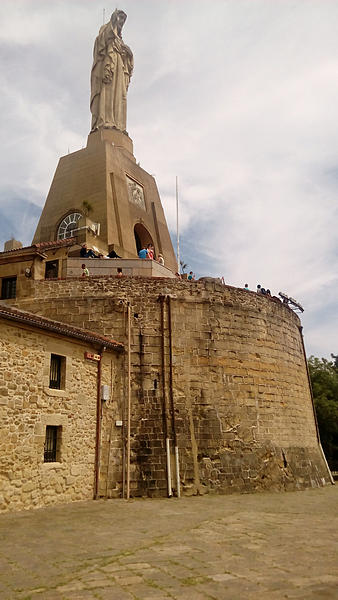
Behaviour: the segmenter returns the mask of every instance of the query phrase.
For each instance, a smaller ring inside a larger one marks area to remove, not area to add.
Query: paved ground
[[[316,490],[295,493],[216,496],[178,499],[88,502],[0,516],[0,600],[155,600],[174,599],[187,600],[308,599],[338,599],[338,485]]]

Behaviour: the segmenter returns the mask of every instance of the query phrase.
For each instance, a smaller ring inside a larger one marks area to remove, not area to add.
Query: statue
[[[113,128],[126,132],[126,108],[127,92],[133,69],[133,55],[130,49],[122,40],[121,32],[127,16],[122,10],[116,9],[112,15],[109,23],[102,26],[95,41],[93,57],[93,64],[91,74],[91,93],[90,108],[92,115],[91,132],[101,128]]]

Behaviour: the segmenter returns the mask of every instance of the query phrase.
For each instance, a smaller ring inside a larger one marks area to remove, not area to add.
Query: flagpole
[[[180,259],[179,238],[179,211],[178,190],[178,178],[176,175],[176,219],[177,239],[177,271],[179,275],[180,273]]]

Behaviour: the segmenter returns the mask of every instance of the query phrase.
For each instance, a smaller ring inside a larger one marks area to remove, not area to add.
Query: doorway
[[[141,249],[146,247],[150,242],[153,246],[154,244],[152,238],[150,234],[146,228],[141,224],[137,223],[134,228],[135,244],[136,244],[137,254],[138,254]]]

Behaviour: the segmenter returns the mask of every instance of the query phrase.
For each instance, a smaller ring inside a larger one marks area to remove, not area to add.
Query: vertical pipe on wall
[[[109,475],[110,461],[111,448],[111,444],[113,425],[113,421],[111,418],[111,423],[109,437],[108,446],[107,461],[106,482],[105,498],[107,499],[108,497]],[[110,364],[110,397],[112,400],[113,394],[113,362],[111,359]]]
[[[109,436],[108,447],[107,465],[106,480],[106,484],[105,497],[107,500],[108,496],[109,476],[110,460],[111,448],[111,444],[113,425],[113,420],[111,423]]]
[[[173,432],[175,452],[176,479],[177,495],[178,499],[180,496],[180,481],[179,458],[179,452],[178,448],[176,427],[175,414],[174,396],[173,389],[173,355],[172,332],[172,316],[171,297],[167,295],[168,309],[168,315],[169,337],[169,362],[170,366],[169,377],[170,405],[171,403],[172,422]]]
[[[306,368],[308,382],[309,386],[313,412],[315,423],[318,445],[329,476],[330,482],[335,485],[334,479],[326,459],[321,443],[320,435],[317,417],[315,407],[314,401],[312,384],[308,366],[304,342],[303,331],[303,327],[299,325],[299,330],[300,334],[301,342]]]
[[[178,447],[176,442],[175,449],[175,462],[176,470],[177,490],[177,496],[179,499],[181,495],[180,490],[180,476],[179,457],[179,452]]]
[[[166,437],[166,455],[167,475],[167,489],[168,497],[172,497],[173,493],[172,492],[172,485],[171,470],[170,449],[170,441],[169,437]]]
[[[126,352],[124,355],[124,362],[123,371],[124,375],[123,398],[123,403],[121,408],[122,420],[122,498],[125,499],[126,489],[126,422],[127,418],[126,405],[126,398],[127,394],[126,389],[126,380],[125,375],[127,370],[126,363],[128,359]],[[123,302],[123,328],[125,332],[126,326],[126,306]]]
[[[168,415],[167,399],[166,388],[166,375],[165,352],[165,338],[164,305],[165,296],[160,296],[161,310],[161,348],[162,370],[162,383],[163,405],[163,418],[166,449],[167,482],[167,489],[168,497],[172,497],[171,467],[170,456],[170,442],[169,438]]]
[[[131,426],[131,329],[130,308],[130,304],[128,301],[127,310],[127,358],[128,362],[127,377],[127,440],[126,473],[126,499],[128,500],[130,497],[130,448]]]
[[[101,403],[101,382],[102,368],[101,366],[103,353],[106,347],[102,347],[99,354],[101,359],[98,361],[97,372],[97,399],[96,422],[96,439],[95,452],[94,475],[94,499],[98,499],[99,495],[99,477],[100,467],[101,425],[101,412],[102,408]]]
[[[125,410],[125,406],[123,406],[123,410],[122,431],[122,496],[123,500],[125,498],[126,482],[126,435]]]

